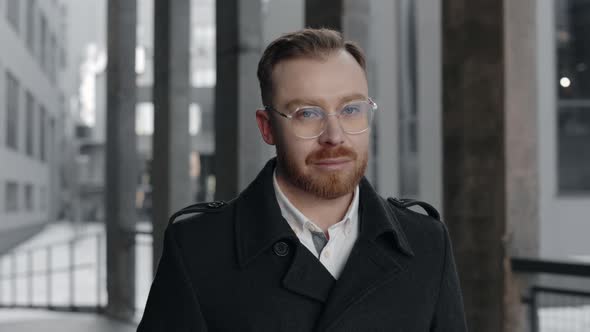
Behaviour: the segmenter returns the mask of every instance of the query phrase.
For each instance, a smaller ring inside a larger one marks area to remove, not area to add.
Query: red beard
[[[353,192],[364,174],[367,166],[368,157],[367,153],[360,156],[354,151],[343,146],[340,146],[335,148],[318,150],[308,155],[305,161],[306,165],[311,165],[325,159],[340,158],[346,158],[351,160],[354,164],[353,169],[344,171],[312,172],[298,168],[297,163],[284,154],[279,152],[277,157],[281,166],[284,171],[286,179],[292,184],[301,189],[316,196],[326,199],[332,199],[340,197]]]

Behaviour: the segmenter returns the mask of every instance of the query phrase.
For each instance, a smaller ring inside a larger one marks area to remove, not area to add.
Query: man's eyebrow
[[[297,98],[287,102],[284,106],[286,110],[291,111],[295,108],[299,106],[308,105],[319,106],[323,104],[321,99],[316,100],[312,99]],[[348,95],[340,98],[339,105],[342,105],[351,101],[358,100],[364,100],[368,97],[361,93],[353,93],[355,94]]]
[[[321,102],[317,100],[309,99],[296,98],[296,99],[291,100],[284,105],[286,106],[284,106],[286,110],[291,111],[295,109],[296,107],[304,105],[317,105],[321,104]]]
[[[351,101],[362,100],[366,100],[368,97],[365,95],[361,93],[355,93],[341,98],[340,103],[341,105]]]

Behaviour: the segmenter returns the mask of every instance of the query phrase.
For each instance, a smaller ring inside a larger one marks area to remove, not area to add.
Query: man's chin
[[[348,173],[348,177],[338,172],[331,171],[326,176],[316,177],[307,180],[304,186],[308,192],[323,199],[335,199],[352,193],[358,184],[359,180],[351,179]]]
[[[321,199],[335,199],[349,194],[353,192],[364,174],[366,166],[366,158],[360,162],[354,159],[352,161],[334,165],[323,165],[306,160],[305,166],[297,167],[295,163],[290,163],[288,159],[278,157],[286,180],[296,187],[305,192]]]

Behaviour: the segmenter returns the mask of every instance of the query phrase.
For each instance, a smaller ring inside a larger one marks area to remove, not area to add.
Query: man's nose
[[[338,117],[334,115],[326,116],[326,125],[324,132],[320,135],[319,139],[321,144],[338,145],[344,143],[344,133],[342,128]]]

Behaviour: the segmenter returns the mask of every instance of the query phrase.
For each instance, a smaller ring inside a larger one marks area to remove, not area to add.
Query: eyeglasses
[[[327,127],[327,120],[329,116],[337,116],[340,124],[344,132],[348,134],[359,134],[368,130],[371,126],[373,120],[374,114],[378,107],[376,103],[370,99],[350,102],[345,105],[338,111],[334,113],[329,113],[318,106],[303,106],[299,107],[289,114],[281,112],[270,106],[265,106],[265,110],[271,110],[290,120],[291,125],[295,135],[300,138],[307,139],[316,138],[323,134]]]

